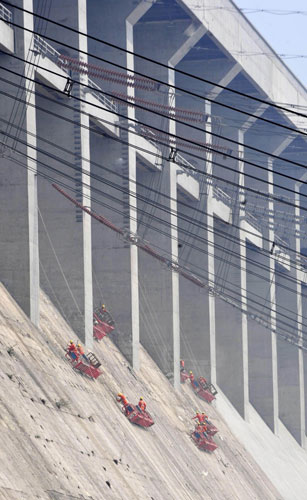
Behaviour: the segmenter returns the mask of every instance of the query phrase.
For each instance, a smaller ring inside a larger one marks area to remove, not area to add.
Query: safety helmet
[[[77,347],[81,347],[81,344],[79,343],[78,342]]]
[[[192,374],[193,373],[190,369],[189,373]]]
[[[118,397],[121,397],[122,395],[122,393],[118,393]]]
[[[103,310],[105,308],[105,304],[102,304],[101,308],[102,306]]]
[[[143,397],[140,397],[140,400],[143,400]]]
[[[71,343],[69,344],[73,344],[73,340],[68,341]]]

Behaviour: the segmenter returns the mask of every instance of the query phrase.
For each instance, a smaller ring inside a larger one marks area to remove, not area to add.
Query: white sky
[[[250,14],[244,13],[255,27],[278,54],[305,55],[306,58],[292,59],[283,59],[299,80],[307,87],[307,16],[301,14],[279,15],[264,13],[256,13]],[[303,11],[307,12],[307,0],[233,0],[239,8],[258,9],[263,9]]]

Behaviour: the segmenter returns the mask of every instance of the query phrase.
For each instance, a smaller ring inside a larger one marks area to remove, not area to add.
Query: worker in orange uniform
[[[207,438],[207,426],[205,422],[201,422],[203,423],[200,423],[196,426],[195,431],[199,433],[202,433],[203,432]]]
[[[191,418],[194,419],[192,420],[197,419],[199,424],[205,421],[204,420],[203,414],[202,414],[198,411],[197,411],[195,416]],[[197,426],[197,423],[196,424]]]
[[[194,375],[192,371],[190,371],[189,374],[189,378],[191,382],[192,383],[193,383],[195,379]]]
[[[67,348],[67,352],[70,356],[72,360],[74,360],[78,361],[79,357],[79,354],[75,345],[73,341],[71,339]]]
[[[122,403],[123,407],[123,408],[125,411],[125,415],[127,416],[134,411],[132,406],[129,404],[127,399],[122,393],[118,393],[117,398],[116,398],[118,402]]]
[[[77,351],[79,355],[79,356],[83,357],[84,360],[88,362],[88,359],[81,344],[79,342],[77,345]]]
[[[117,398],[116,398],[119,403],[120,401],[123,405],[124,406],[128,405],[128,401],[126,397],[121,393],[118,393]]]
[[[139,404],[138,402],[138,407],[143,413],[146,409],[146,405],[147,406],[144,400],[143,401],[143,397],[140,397]]]

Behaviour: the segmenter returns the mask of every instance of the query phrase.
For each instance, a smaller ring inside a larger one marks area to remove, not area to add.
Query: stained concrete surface
[[[41,321],[39,330],[32,325],[4,288],[0,287],[0,422],[1,436],[0,459],[0,498],[17,500],[52,499],[56,500],[147,499],[155,500],[178,499],[213,499],[217,500],[250,499],[269,500],[282,498],[260,468],[234,435],[216,409],[198,400],[187,385],[180,394],[176,393],[145,351],[141,351],[142,370],[135,375],[109,337],[95,344],[95,352],[102,362],[103,374],[97,381],[92,381],[75,372],[64,358],[64,347],[70,338],[77,340],[74,334],[45,295],[41,292]],[[219,448],[211,455],[198,450],[188,435],[193,426],[191,418],[195,410],[207,411],[220,431],[216,438]],[[131,425],[122,414],[114,397],[121,390],[134,403],[142,394],[157,424],[147,430]]]

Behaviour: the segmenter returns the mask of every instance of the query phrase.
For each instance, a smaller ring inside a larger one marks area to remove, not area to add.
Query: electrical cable
[[[289,250],[296,253],[295,251],[288,248],[288,246],[284,245],[284,247],[288,252]],[[246,233],[250,233],[250,231],[246,231]],[[283,245],[278,245],[281,247],[283,247]],[[147,186],[143,186],[145,185],[142,186],[147,188]],[[60,117],[59,114],[58,117]],[[64,161],[62,160],[61,160],[62,162]],[[236,186],[238,185],[236,184],[235,184]],[[251,234],[253,234],[252,232]],[[265,237],[264,239],[266,239]],[[269,241],[268,239],[267,241]],[[270,243],[272,243],[271,241]]]
[[[61,173],[59,174],[70,179],[71,180],[73,180],[74,179],[66,174]],[[282,288],[285,288],[292,292],[293,290],[283,286]],[[49,166],[49,169],[53,170],[57,170],[55,169]],[[253,273],[251,273],[261,278],[263,277]],[[240,266],[234,266],[240,269]],[[161,231],[159,228],[159,233],[161,233]],[[204,250],[203,253],[207,254]],[[167,234],[165,235],[169,237],[169,235]],[[218,245],[215,245],[215,247],[218,247]],[[201,251],[203,250],[198,249],[197,250]],[[116,198],[115,201],[118,201]],[[55,172],[59,173],[58,171]],[[95,189],[98,191],[100,190]],[[216,258],[219,259],[219,257]],[[289,312],[291,312],[290,309]],[[88,186],[87,184],[86,186]],[[206,239],[205,241],[207,241]],[[232,265],[234,265],[233,263]],[[114,202],[114,199],[113,200]],[[236,255],[237,257],[237,254]]]
[[[295,115],[305,117],[307,116],[294,111],[272,103],[260,98],[254,96],[250,96],[244,93],[205,79],[178,69],[171,67],[164,63],[162,63],[153,59],[121,47],[117,45],[79,31],[79,30],[62,24],[56,21],[49,19],[34,12],[17,6],[6,0],[3,0],[3,3],[34,16],[42,19],[62,28],[83,36],[89,39],[103,44],[130,55],[155,64],[168,70],[171,70],[188,77],[214,86],[235,94],[239,95],[260,103],[268,104],[273,107],[280,110],[289,112]],[[87,54],[94,58],[128,71],[145,78],[151,78],[152,80],[175,89],[190,93],[185,89],[181,89],[178,87],[165,83],[136,71],[124,67],[111,61],[106,60],[96,55],[86,53]],[[77,51],[81,54],[86,52],[80,50],[61,42],[62,45]],[[12,22],[11,24],[26,31],[31,31],[24,27]],[[46,36],[44,37],[56,43],[60,42],[57,40]],[[205,100],[209,100],[201,96],[195,96]]]
[[[287,159],[276,156],[276,157],[283,161],[305,169],[307,169],[307,166]],[[261,166],[247,160],[243,160],[245,164],[258,168],[267,172],[267,168]],[[178,148],[176,150],[189,155],[190,156],[204,161],[204,158],[198,156],[190,152],[185,151]],[[286,174],[279,172],[275,172],[275,176],[276,175],[287,178],[291,180],[297,181],[299,180]],[[178,138],[187,142],[200,146],[200,144],[174,134],[171,134],[172,137]],[[213,164],[227,170],[236,172],[236,170],[216,162],[216,161],[212,162]],[[275,183],[275,187],[280,187],[282,190],[294,193],[296,192],[294,190],[283,186],[280,186]],[[259,178],[245,172],[243,175],[257,181],[259,180]],[[203,171],[200,170],[195,167],[189,169],[199,174],[206,175]],[[42,111],[48,112],[52,115],[53,113],[42,108],[36,105],[28,104]],[[0,81],[3,81],[11,85],[15,86],[17,85],[10,81],[0,77]],[[223,153],[223,156],[227,156],[232,159],[239,160],[239,158],[235,157],[226,153]],[[39,83],[44,87],[50,90],[54,91],[53,88],[45,84]],[[132,121],[138,124],[145,125],[144,123],[130,118],[129,121]],[[12,99],[12,96],[2,91],[1,94],[6,96]],[[4,69],[10,73],[16,74],[16,73],[0,66],[0,69]],[[86,103],[86,101],[81,99],[74,96],[70,96],[73,98]],[[269,156],[270,157],[274,157],[274,155],[265,152],[259,151]],[[61,105],[69,109],[73,109],[71,107],[63,103]],[[46,96],[42,96],[43,98],[53,102],[52,98],[47,98]],[[81,113],[88,116],[91,116],[91,114],[84,111]],[[139,135],[137,132],[130,130],[130,133],[137,135]],[[94,106],[98,109],[104,110],[106,109],[99,106]],[[142,150],[143,148],[133,145],[132,147]],[[156,153],[145,151],[149,154],[156,156]],[[182,165],[185,170],[190,168],[186,165]],[[246,190],[251,191],[256,191],[250,188],[245,187]],[[219,154],[219,152],[211,148],[211,151]],[[119,116],[126,118],[125,116],[120,114],[116,113]],[[113,140],[120,140],[113,137],[110,138]],[[157,139],[157,143],[165,145],[158,140]],[[268,184],[274,185],[268,181],[264,181]],[[208,150],[210,149],[207,146],[203,149]],[[230,181],[226,181],[230,184],[234,184]],[[119,125],[117,126],[121,129],[124,129]],[[107,110],[108,112],[113,113],[111,110]],[[86,128],[83,124],[80,126]],[[213,178],[216,176],[212,175],[210,176]],[[307,195],[301,194],[301,196],[307,196]],[[67,121],[70,119],[63,118]],[[151,126],[152,129],[156,127]],[[246,147],[252,147],[247,145],[246,145]],[[179,163],[176,164],[180,165]]]
[[[286,158],[262,150],[254,147],[217,134],[212,131],[208,132],[211,136],[219,138],[243,147],[246,149],[253,151],[292,165],[306,169],[307,165],[302,164]],[[235,160],[239,160],[239,158],[225,151],[222,153],[212,147],[202,145],[202,144],[178,135],[168,133],[169,137],[182,140],[186,143],[191,144],[205,151],[209,150],[213,152]],[[177,123],[204,133],[204,130],[191,124],[183,122],[175,118],[171,119]],[[153,113],[158,116],[168,117],[162,113],[145,108],[139,105],[134,105],[137,107],[148,112]],[[267,171],[267,168],[245,159],[245,164]],[[147,124],[136,119],[129,118],[129,122],[133,122],[137,125],[142,125],[148,128]],[[38,82],[41,86],[52,92],[55,92],[54,88],[42,82]],[[126,116],[108,108],[107,112],[114,114],[127,120]],[[182,150],[176,147],[176,151],[188,154],[193,157],[204,160],[196,155]],[[73,82],[93,90],[97,93],[98,90],[77,81],[71,80]],[[72,98],[82,103],[88,104],[87,101],[76,96],[69,96]],[[280,172],[276,172],[277,175],[297,181],[298,180]],[[52,70],[42,68],[35,64],[35,66],[50,72],[60,77],[65,78]],[[21,75],[0,65],[0,69],[2,69],[12,74]],[[160,132],[158,128],[150,124],[150,129]],[[101,90],[99,92],[110,97],[113,95]],[[95,108],[106,111],[105,107],[95,105]],[[2,78],[3,81],[12,85],[16,85],[14,83]],[[67,96],[64,92],[56,91],[59,93]],[[222,168],[226,168],[224,165],[218,164]],[[132,133],[139,135],[137,132],[129,131]],[[69,108],[69,106],[63,103],[62,105]],[[127,102],[123,98],[123,103],[127,104]],[[282,188],[285,190],[290,190],[287,188]],[[157,143],[161,143],[158,139]],[[83,114],[89,115],[84,112]]]
[[[19,163],[21,166],[27,169],[34,170],[32,171],[36,172],[36,170]],[[76,191],[69,186],[65,185],[63,186],[67,188],[67,189],[72,190],[75,192]],[[225,298],[226,302],[230,300],[232,300],[232,298],[228,296],[229,297],[225,296]],[[229,304],[232,305],[235,307],[239,307],[242,312],[244,312],[241,307],[237,306],[239,305]],[[285,333],[287,333],[286,338],[283,334],[282,336],[287,339],[287,338],[290,335],[288,331]],[[49,177],[49,180],[53,180],[48,176],[46,176],[43,174],[43,177],[47,178]],[[252,313],[247,313],[250,315],[254,318]],[[299,344],[298,347],[303,348]],[[300,336],[298,339],[299,339],[300,342]],[[189,270],[188,270],[189,272],[191,271]],[[246,311],[245,314],[247,314]],[[263,320],[261,321],[266,321],[264,320]],[[59,183],[58,180],[57,182]],[[257,319],[256,320],[257,322]]]
[[[50,158],[75,170],[79,170],[73,165],[69,162],[65,160],[38,148],[30,145],[29,147]],[[107,179],[91,174],[88,172],[81,170],[81,172],[93,179],[95,179],[113,188],[118,190],[127,192],[127,191],[110,181],[107,181]],[[195,221],[182,214],[178,210],[172,214],[189,222],[196,226]],[[156,202],[157,208],[168,213],[168,207],[159,203],[158,205]],[[201,215],[207,215],[211,217],[215,217],[213,215],[209,214],[203,210],[194,209]],[[110,169],[100,164],[95,164],[103,170],[109,171],[111,173],[115,173]],[[155,192],[164,198],[169,199],[175,200],[167,195],[163,195],[162,193]],[[224,233],[224,238],[230,241],[235,241],[231,239],[227,233]],[[138,185],[148,190],[151,189],[145,185],[140,183],[135,183]],[[66,148],[61,148],[62,151],[69,152],[70,155],[74,154],[70,151],[64,149]],[[178,202],[183,206],[188,207],[190,206],[183,202]],[[142,199],[148,204],[150,204],[147,197]],[[122,178],[127,178],[117,173],[115,175]],[[19,140],[20,143],[26,145],[26,141]],[[241,239],[236,239],[243,244],[246,244]],[[247,230],[246,229],[245,233],[254,234]],[[135,196],[140,199],[140,196],[136,194]],[[197,223],[197,227],[201,228],[202,227]],[[238,226],[234,226],[238,229],[241,228]],[[30,157],[31,161],[34,157]],[[197,238],[197,235],[192,237]],[[268,239],[269,243],[271,243]]]

